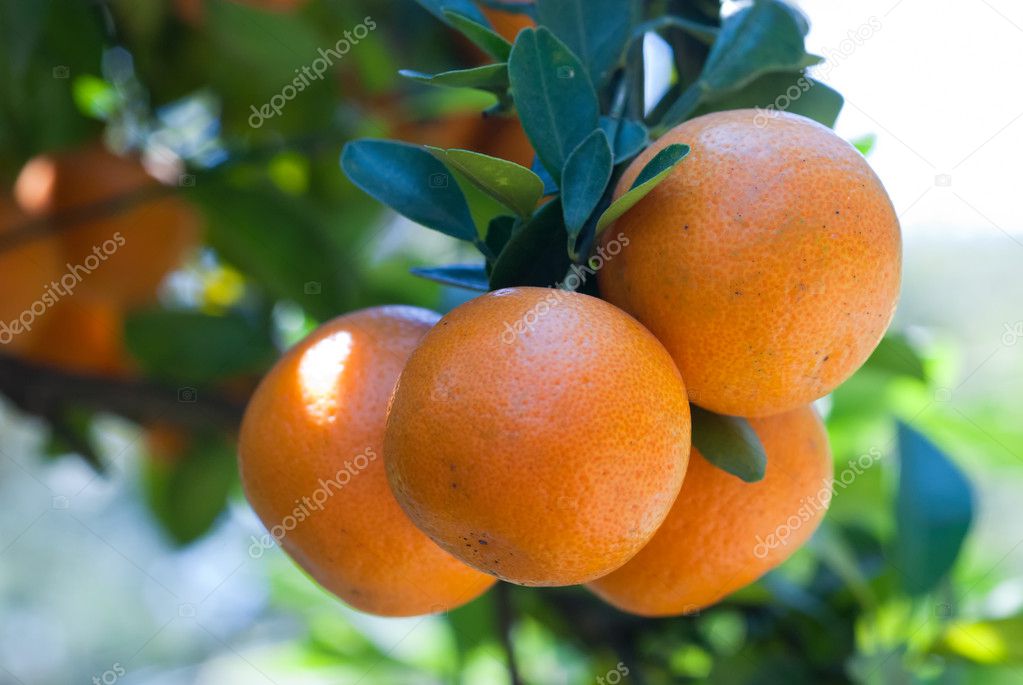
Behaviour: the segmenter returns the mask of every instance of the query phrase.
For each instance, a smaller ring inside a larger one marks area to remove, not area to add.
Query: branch
[[[164,421],[190,428],[214,428],[233,432],[239,428],[245,404],[190,388],[175,389],[138,379],[122,379],[73,373],[0,354],[0,391],[24,412],[47,418],[58,416],[70,406],[80,406],[121,415],[140,423]]]
[[[173,187],[160,185],[151,185],[118,196],[67,210],[53,213],[46,216],[24,222],[3,233],[0,237],[0,252],[12,249],[24,243],[72,229],[88,222],[107,217],[116,215],[133,206],[174,193],[177,189]]]

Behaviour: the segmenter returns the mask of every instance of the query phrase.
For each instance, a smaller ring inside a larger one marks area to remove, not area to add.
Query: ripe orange
[[[110,298],[126,307],[152,302],[163,277],[181,262],[182,258],[198,239],[198,218],[189,205],[176,197],[160,197],[139,202],[103,217],[63,226],[61,235],[65,258],[81,275],[81,282],[75,291]],[[53,216],[65,212],[80,211],[87,207],[157,187],[157,183],[136,160],[115,155],[96,143],[70,152],[42,155],[30,160],[21,171],[15,184],[15,196],[24,211],[34,216]]]
[[[136,369],[129,356],[123,340],[124,313],[119,304],[105,298],[83,293],[77,293],[62,299],[40,316],[36,322],[37,333],[22,354],[27,359],[77,373],[116,376],[131,375]]]
[[[348,314],[321,326],[279,360],[257,388],[246,411],[239,440],[240,470],[246,495],[258,515],[291,556],[322,585],[356,608],[379,615],[398,616],[444,611],[467,602],[485,591],[495,581],[444,552],[412,525],[392,496],[385,475],[383,440],[387,403],[408,355],[438,318],[433,312],[411,307],[379,307]]]
[[[396,497],[411,519],[442,547],[469,564],[505,580],[525,585],[569,585],[599,577],[622,565],[649,540],[672,505],[685,472],[690,444],[689,408],[682,379],[666,351],[643,326],[613,306],[584,294],[540,288],[512,288],[488,293],[451,311],[425,336],[400,377],[388,417],[385,444],[387,472]]]
[[[495,31],[509,41],[513,43],[520,30],[535,26],[535,22],[527,14],[506,12],[485,6],[481,6],[482,12],[490,22]],[[531,4],[532,0],[516,0],[518,4]]]
[[[600,597],[625,611],[646,616],[663,616],[692,613],[750,583],[785,560],[809,538],[825,514],[831,496],[832,466],[825,430],[812,407],[803,407],[778,416],[750,420],[768,456],[766,476],[758,483],[746,483],[711,464],[695,449],[682,489],[668,517],[648,545],[620,569],[587,585]]]
[[[37,323],[45,312],[46,302],[42,299],[51,282],[60,278],[61,254],[58,244],[53,238],[41,238],[18,244],[0,253],[0,353],[23,351],[39,333]],[[0,236],[18,229],[30,219],[20,212],[11,198],[0,195]]]
[[[637,317],[662,341],[679,366],[693,402],[717,412],[745,416],[769,415],[801,406],[831,391],[864,363],[891,321],[900,285],[901,241],[898,221],[887,193],[860,153],[825,127],[800,116],[782,113],[769,117],[752,109],[709,114],[684,123],[663,136],[630,165],[615,191],[618,196],[630,187],[645,164],[669,143],[688,143],[693,151],[669,177],[604,233],[603,240],[622,231],[630,240],[629,246],[597,275],[603,297]]]

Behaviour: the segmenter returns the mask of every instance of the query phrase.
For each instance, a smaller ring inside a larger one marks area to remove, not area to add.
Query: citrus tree
[[[280,544],[317,583],[361,611],[389,616],[438,614],[453,636],[443,657],[413,666],[348,629],[316,630],[326,596],[289,584],[283,606],[310,619],[307,653],[330,662],[367,663],[385,683],[423,671],[440,680],[475,682],[496,653],[509,682],[921,682],[978,677],[978,664],[1013,662],[1020,618],[958,617],[954,566],[975,515],[971,485],[950,458],[905,419],[904,400],[931,392],[928,365],[903,335],[886,331],[898,293],[901,249],[895,212],[861,152],[831,132],[844,101],[813,76],[806,17],[781,0],[755,0],[724,15],[717,0],[266,2],[81,3],[3,3],[6,44],[0,159],[7,184],[0,236],[4,334],[0,389],[18,409],[46,420],[54,456],[76,452],[101,472],[109,465],[96,441],[95,422],[112,413],[140,425],[148,453],[143,497],[171,543],[188,546],[208,533],[242,489],[267,528],[266,549]],[[46,282],[63,283],[66,263],[86,271],[32,313]],[[442,235],[440,243],[395,226],[395,214]],[[386,248],[389,231],[414,247]]]

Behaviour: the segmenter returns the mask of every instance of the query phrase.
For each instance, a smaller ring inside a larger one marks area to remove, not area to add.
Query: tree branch
[[[189,387],[174,388],[138,379],[122,379],[73,373],[52,367],[35,364],[0,354],[0,391],[24,412],[50,419],[70,407],[77,406],[114,413],[141,423],[164,421],[190,428],[214,428],[233,432],[239,428],[245,404]]]

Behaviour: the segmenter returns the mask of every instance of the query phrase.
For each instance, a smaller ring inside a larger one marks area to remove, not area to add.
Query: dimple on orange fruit
[[[390,407],[384,449],[389,480],[396,497],[411,519],[445,549],[472,566],[512,582],[525,585],[569,585],[597,578],[622,565],[650,539],[673,503],[685,472],[690,444],[690,418],[684,383],[666,350],[642,325],[607,302],[574,292],[525,287],[493,291],[454,309],[426,335],[402,373]]]
[[[876,346],[892,318],[900,283],[901,241],[898,221],[887,193],[861,154],[829,129],[799,115],[741,110],[702,115],[673,129],[644,151],[627,169],[616,190],[617,197],[627,190],[650,159],[670,143],[690,144],[691,154],[659,185],[603,235],[626,234],[630,244],[597,274],[602,296],[634,315],[658,337],[676,360],[693,402],[716,412],[744,416],[770,415],[801,406],[833,390],[862,364]]]
[[[277,539],[291,556],[323,586],[357,609],[380,615],[403,616],[445,611],[471,600],[491,586],[494,579],[458,561],[417,530],[392,497],[385,474],[383,437],[387,404],[399,374],[409,354],[438,318],[434,313],[417,308],[396,306],[369,309],[349,314],[322,325],[279,360],[257,388],[246,411],[239,440],[239,463],[245,495],[271,533],[263,542]]]
[[[623,567],[589,584],[588,588],[619,609],[646,616],[666,616],[695,612],[750,583],[785,560],[808,539],[823,518],[831,498],[832,466],[825,429],[812,407],[804,407],[779,415],[751,420],[752,427],[762,441],[767,457],[766,477],[755,483],[745,482],[709,463],[696,449],[676,503],[653,539]]]

